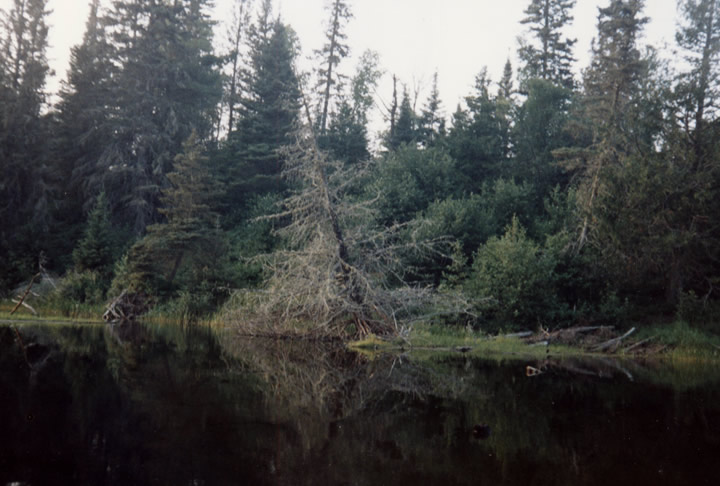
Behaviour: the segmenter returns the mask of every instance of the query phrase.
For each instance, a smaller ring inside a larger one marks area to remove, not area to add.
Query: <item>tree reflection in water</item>
[[[709,372],[634,363],[592,363],[570,360],[539,363],[490,361],[454,355],[361,355],[336,344],[232,339],[200,327],[134,325],[125,327],[23,326],[20,330],[32,366],[28,368],[13,329],[0,326],[0,484],[287,484],[608,484],[716,484],[715,459],[720,451],[720,406],[718,380]],[[527,364],[546,371],[532,378],[524,376]]]

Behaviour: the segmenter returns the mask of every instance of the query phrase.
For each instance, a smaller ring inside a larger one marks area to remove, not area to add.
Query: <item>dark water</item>
[[[713,367],[594,361],[502,362],[447,355],[365,356],[332,346],[221,339],[204,329],[129,327],[117,328],[25,325],[19,329],[22,346],[13,327],[0,327],[0,485],[433,485],[720,485],[720,373]],[[545,369],[542,375],[526,377],[526,365]]]

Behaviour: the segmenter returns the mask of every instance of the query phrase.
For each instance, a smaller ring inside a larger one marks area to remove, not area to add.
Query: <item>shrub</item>
[[[471,274],[466,284],[468,291],[477,298],[479,310],[496,325],[510,326],[517,325],[527,326],[541,322],[553,313],[558,305],[554,290],[556,257],[552,252],[543,250],[529,238],[517,218],[513,217],[503,236],[491,238],[476,252]]]
[[[56,292],[57,298],[68,302],[80,304],[99,304],[104,301],[107,288],[107,283],[97,271],[86,270],[81,272],[73,271],[69,272],[61,281]]]

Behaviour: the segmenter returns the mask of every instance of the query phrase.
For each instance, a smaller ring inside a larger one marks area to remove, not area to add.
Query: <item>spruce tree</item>
[[[172,286],[183,263],[188,261],[189,279],[184,285],[191,287],[210,277],[222,272],[219,259],[223,251],[222,237],[219,228],[219,215],[213,210],[218,195],[217,184],[211,174],[210,168],[197,134],[193,132],[185,143],[183,152],[175,157],[174,169],[167,175],[171,185],[163,189],[161,196],[162,207],[159,212],[165,217],[165,222],[149,225],[147,234],[131,248],[128,259],[129,269],[128,282],[122,282],[133,290],[144,289],[154,291]]]
[[[715,144],[716,134],[711,133],[713,122],[718,119],[716,103],[720,94],[720,69],[717,64],[720,57],[720,0],[681,0],[679,6],[683,18],[676,36],[677,41],[685,54],[685,60],[689,69],[680,76],[676,96],[681,119],[690,119],[693,123],[684,125],[687,136],[692,142],[692,149],[696,162],[696,167],[701,166],[712,151],[711,145]]]
[[[294,66],[297,51],[290,29],[278,20],[273,20],[269,12],[262,14],[250,30],[250,62],[243,78],[244,93],[239,102],[237,123],[218,155],[223,180],[227,188],[226,204],[230,207],[229,224],[237,224],[253,199],[260,195],[283,191],[283,183],[280,175],[283,163],[279,149],[290,142],[290,135],[297,120],[300,104],[300,92]]]
[[[489,89],[491,81],[487,75],[487,70],[483,69],[476,77],[474,92],[465,98],[467,109],[459,108],[453,116],[452,127],[448,135],[448,148],[450,153],[457,162],[458,169],[467,177],[467,185],[465,189],[469,192],[477,192],[484,181],[488,181],[499,177],[504,172],[507,154],[506,137],[507,133],[502,111],[499,107],[497,98],[491,96]]]
[[[598,34],[593,42],[591,63],[584,76],[584,85],[589,115],[597,129],[596,140],[617,141],[624,129],[632,129],[625,122],[625,117],[629,112],[629,108],[637,93],[642,74],[646,72],[647,65],[637,44],[639,37],[648,18],[641,15],[645,0],[611,0],[610,6],[599,9],[598,24]]]
[[[320,91],[320,97],[318,109],[318,120],[319,134],[323,136],[327,128],[331,105],[332,90],[340,91],[342,86],[342,77],[338,71],[338,65],[349,53],[349,47],[347,43],[347,36],[344,31],[346,23],[353,17],[348,3],[344,0],[332,0],[330,7],[330,18],[325,35],[326,42],[316,54],[320,60],[321,65],[317,70],[317,87]]]
[[[440,96],[438,86],[438,74],[436,71],[433,76],[433,80],[430,94],[420,115],[418,123],[421,140],[422,144],[427,147],[436,145],[446,135],[445,126],[445,119],[442,110]]]
[[[513,80],[513,70],[512,63],[508,57],[504,66],[503,73],[501,80],[498,84],[499,89],[498,94],[499,97],[505,99],[511,99],[515,91]]]
[[[319,148],[329,151],[333,158],[352,164],[367,159],[370,155],[367,129],[368,115],[374,103],[373,92],[376,87],[381,74],[378,68],[378,55],[370,50],[363,54],[360,60],[355,74],[350,82],[350,92],[342,96],[325,134],[317,136]]]
[[[105,21],[112,33],[113,61],[120,68],[112,81],[108,129],[113,134],[100,157],[98,171],[114,207],[119,206],[122,221],[131,226],[137,234],[142,234],[147,225],[159,220],[160,190],[168,184],[167,175],[172,169],[174,157],[182,150],[182,144],[195,129],[202,139],[211,137],[216,108],[221,98],[222,89],[217,57],[213,56],[212,23],[208,15],[210,0],[177,0],[173,2],[158,0],[115,0]]]
[[[529,25],[529,30],[534,39],[535,43],[522,43],[518,54],[523,64],[521,70],[523,80],[538,78],[544,79],[569,89],[573,88],[574,82],[571,69],[574,61],[572,50],[576,40],[563,37],[563,30],[572,22],[573,18],[571,11],[575,5],[576,0],[532,0],[525,11],[525,16],[520,23]]]
[[[48,45],[47,0],[14,0],[11,9],[0,18],[0,24],[7,29],[0,38],[0,160],[2,164],[2,175],[0,179],[0,284],[0,290],[34,271],[37,255],[44,245],[42,235],[49,231],[51,198],[54,180],[48,156],[49,142],[49,117],[43,113],[46,106],[45,81],[50,71],[46,55]]]
[[[70,68],[59,92],[60,100],[56,106],[53,152],[57,162],[61,184],[61,189],[56,199],[57,217],[65,231],[59,231],[65,240],[72,240],[73,228],[79,226],[78,216],[87,212],[95,202],[97,190],[101,188],[97,164],[108,140],[112,139],[112,132],[108,130],[111,113],[107,108],[110,95],[111,78],[116,71],[112,61],[112,48],[100,16],[100,0],[93,0],[82,43],[71,49]]]
[[[90,271],[98,272],[105,279],[109,279],[114,261],[114,249],[116,245],[113,238],[110,217],[110,208],[105,193],[101,193],[97,198],[95,205],[89,214],[83,236],[72,254],[75,270],[79,272]]]
[[[224,100],[228,113],[228,120],[227,127],[228,133],[234,129],[236,120],[236,109],[238,102],[241,89],[242,54],[241,50],[245,42],[250,23],[250,8],[252,0],[235,0],[232,25],[230,27],[227,34],[227,39],[230,44],[230,51],[227,56],[230,66],[230,71],[227,76],[224,96]]]
[[[397,117],[386,142],[386,146],[391,150],[396,150],[403,145],[411,145],[416,143],[418,138],[417,125],[417,116],[412,107],[407,87],[404,87],[402,100],[399,106],[399,111]]]

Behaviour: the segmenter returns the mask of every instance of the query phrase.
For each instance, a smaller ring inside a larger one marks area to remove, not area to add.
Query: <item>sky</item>
[[[434,71],[439,73],[438,84],[446,115],[450,115],[463,97],[471,93],[475,77],[485,65],[492,79],[498,81],[507,58],[514,60],[518,36],[526,29],[519,22],[530,0],[349,0],[354,17],[346,28],[352,57],[342,62],[341,71],[351,75],[354,71],[356,58],[367,49],[378,51],[385,74],[377,95],[389,103],[392,92],[392,73],[408,86],[410,93],[419,92],[419,106],[430,91]],[[70,47],[81,41],[87,16],[89,0],[49,0],[51,30],[49,58],[56,75],[48,84],[49,92],[55,92],[67,69]],[[276,0],[276,11],[294,28],[300,40],[304,56],[308,57],[323,44],[322,32],[328,15],[325,8],[329,0]],[[567,35],[578,40],[575,50],[578,71],[588,64],[590,44],[596,30],[597,8],[608,5],[609,0],[578,0],[574,12],[575,20]],[[647,0],[645,13],[651,20],[645,30],[644,42],[659,47],[673,44],[676,22],[676,0]],[[215,0],[214,18],[222,24],[223,19],[230,19],[234,0]],[[0,8],[8,9],[13,0],[0,0]],[[301,67],[309,69],[312,65],[308,59],[301,61]],[[225,31],[220,25],[218,35]]]

